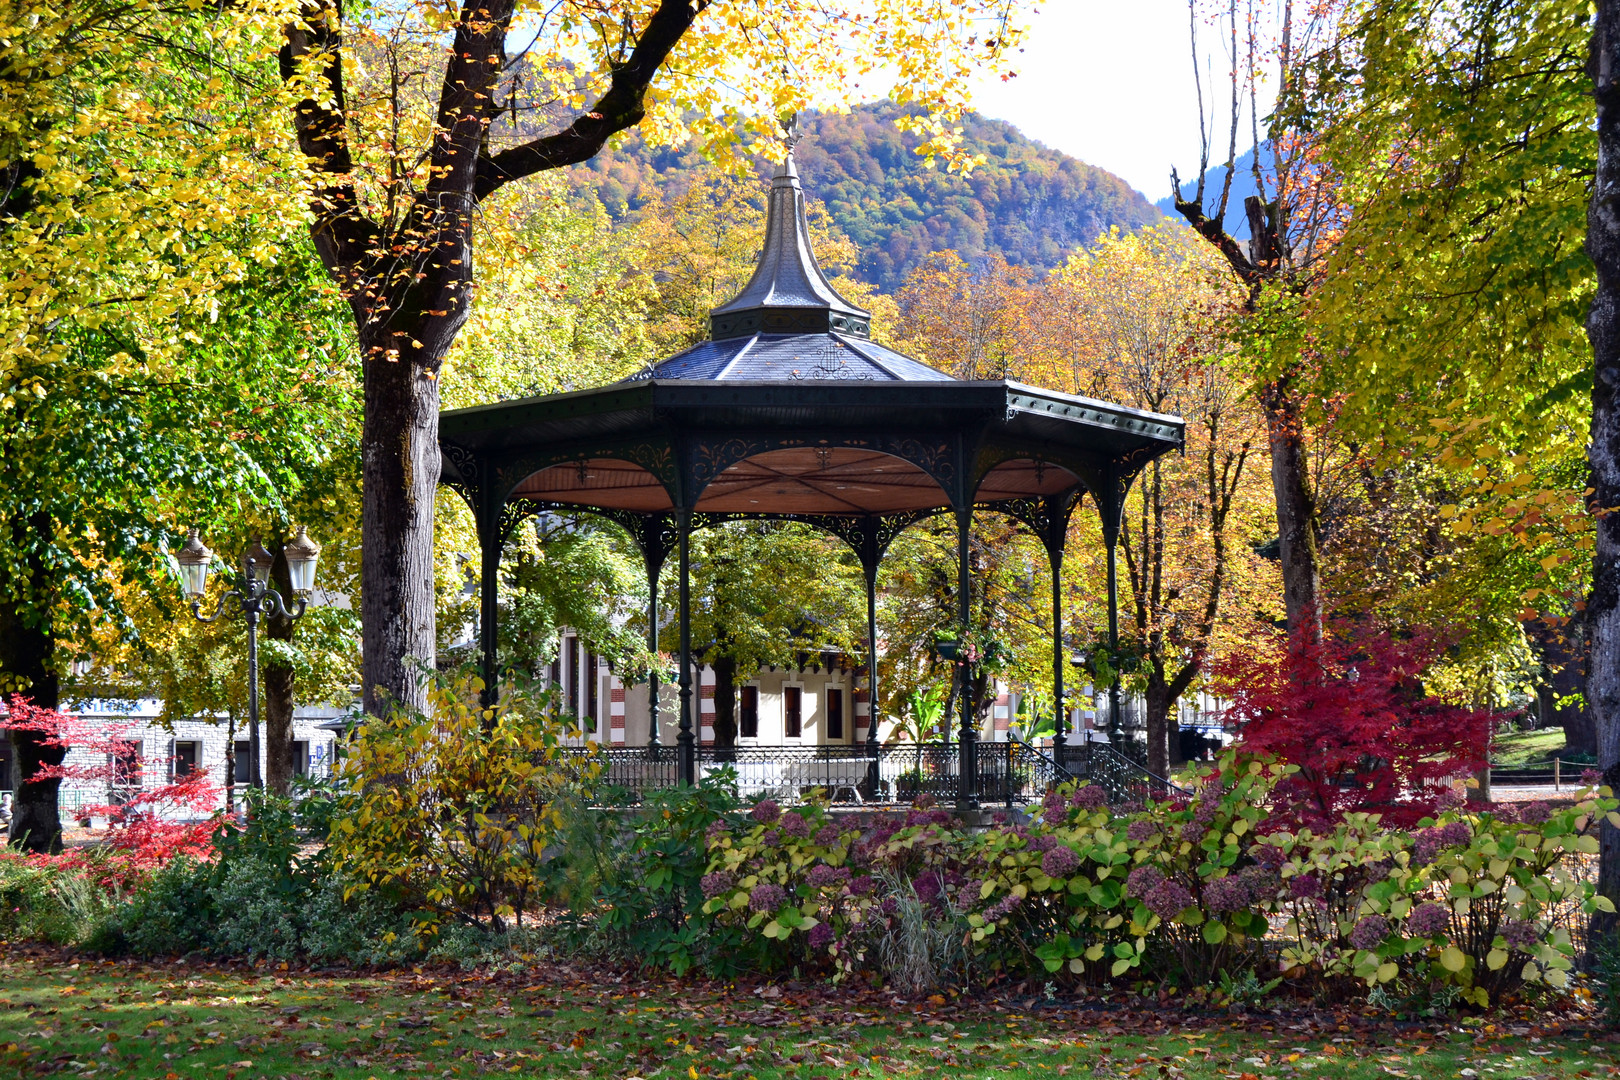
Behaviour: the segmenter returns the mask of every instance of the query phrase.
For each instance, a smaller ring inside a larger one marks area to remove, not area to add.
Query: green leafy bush
[[[28,940],[60,945],[73,945],[84,939],[116,901],[115,896],[99,885],[92,866],[0,854],[0,939],[16,941]]]
[[[143,957],[182,955],[207,950],[212,946],[215,914],[211,889],[214,872],[210,865],[188,858],[176,858],[157,869],[127,900],[109,912],[85,943],[91,951],[115,955],[128,954]]]
[[[360,963],[394,962],[420,955],[403,911],[380,892],[346,897],[348,883],[332,869],[318,844],[308,855],[304,851],[326,825],[328,794],[314,789],[297,801],[250,791],[244,824],[223,821],[214,836],[215,859],[211,863],[180,857],[161,867],[125,901],[107,912],[86,944],[95,951],[150,957],[199,953],[251,959],[291,960],[299,958]]]
[[[638,805],[607,814],[576,802],[561,808],[557,847],[546,863],[548,895],[570,907],[566,946],[618,961],[663,968],[681,975],[697,966],[720,975],[768,966],[769,953],[757,938],[702,917],[707,838],[736,828],[741,820],[733,775],[724,770],[706,776],[695,788],[656,791]]]

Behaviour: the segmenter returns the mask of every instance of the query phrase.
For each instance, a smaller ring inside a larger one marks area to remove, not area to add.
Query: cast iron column
[[[1063,629],[1061,603],[1061,577],[1064,552],[1061,540],[1054,544],[1049,543],[1048,552],[1052,578],[1054,708],[1055,712],[1055,732],[1053,740],[1054,759],[1060,767],[1067,767],[1064,761],[1066,742],[1067,712],[1064,699],[1064,682],[1065,650],[1063,646]]]
[[[480,611],[479,642],[481,657],[481,671],[484,687],[480,695],[480,705],[487,709],[498,703],[498,575],[502,549],[501,508],[493,495],[496,485],[490,465],[482,460],[478,463],[479,481],[476,500],[480,508],[476,521],[480,544]]]
[[[867,745],[875,756],[879,743],[877,701],[878,680],[877,667],[875,601],[875,582],[878,569],[875,560],[864,567],[867,598],[868,660],[868,696],[869,700]]]
[[[863,554],[863,566],[867,593],[868,667],[868,730],[866,745],[870,760],[867,779],[868,799],[875,801],[880,797],[881,772],[880,768],[877,693],[878,688],[875,607],[875,585],[877,570],[874,529],[869,531],[869,542]]]
[[[247,629],[250,747],[251,766],[249,774],[249,785],[255,789],[261,789],[263,785],[260,765],[261,755],[260,718],[259,711],[257,629],[259,621],[259,607],[255,596],[255,602],[242,604]],[[259,591],[252,577],[253,559],[248,561],[248,588],[250,595]]]
[[[1118,657],[1119,637],[1118,616],[1117,541],[1118,530],[1116,525],[1105,527],[1105,539],[1107,547],[1107,587],[1110,663],[1114,670],[1109,690],[1109,712],[1108,739],[1116,750],[1122,750],[1121,743],[1122,726],[1120,712]]]
[[[480,703],[485,708],[494,707],[498,701],[498,574],[501,554],[500,531],[497,523],[492,523],[482,531],[480,547],[480,639],[481,665],[484,687],[480,696]]]
[[[956,662],[957,669],[959,716],[959,778],[958,809],[963,810],[977,810],[977,733],[972,724],[971,679],[969,665],[959,656]],[[969,533],[972,516],[971,503],[957,509],[958,532],[958,617],[962,632],[966,635],[970,614],[970,580]]]
[[[658,641],[658,590],[660,573],[663,560],[661,553],[655,558],[649,541],[645,552],[647,577],[649,585],[648,617],[649,621],[648,642],[653,657],[649,669],[649,705],[650,731],[647,745],[649,750],[657,752],[660,742],[659,678],[657,669]],[[649,533],[657,526],[649,525]]]
[[[689,541],[691,529],[691,513],[682,510],[677,517],[679,573],[679,681],[680,717],[677,738],[677,782],[686,786],[696,786],[696,741],[693,729],[690,606],[690,562]]]

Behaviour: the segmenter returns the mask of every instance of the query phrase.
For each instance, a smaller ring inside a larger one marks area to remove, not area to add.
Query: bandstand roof
[[[651,515],[681,510],[722,515],[863,517],[901,514],[1090,491],[1101,506],[1117,505],[1131,478],[1152,458],[1182,445],[1181,419],[1007,381],[961,381],[869,339],[870,316],[838,295],[816,265],[805,220],[803,193],[790,156],[772,180],[765,244],[755,274],[737,298],[710,313],[710,338],[611,386],[448,411],[439,418],[444,478],[492,514],[519,500]]]

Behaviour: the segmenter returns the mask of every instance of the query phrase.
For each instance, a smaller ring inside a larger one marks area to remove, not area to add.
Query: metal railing
[[[1152,773],[1139,763],[1106,743],[1087,742],[1067,749],[1062,763],[1066,771],[1076,778],[1087,779],[1103,788],[1110,803],[1139,803],[1149,799],[1156,800],[1188,797],[1192,793],[1165,778]]]
[[[927,795],[940,804],[957,803],[962,793],[962,755],[958,744],[928,743],[887,743],[874,749],[864,745],[746,745],[724,748],[707,745],[696,747],[698,774],[707,778],[728,771],[740,796],[798,802],[818,789],[834,800],[865,804],[905,804]],[[980,804],[1012,807],[1039,801],[1054,783],[1088,777],[1101,785],[1113,801],[1138,801],[1148,797],[1160,799],[1188,794],[1104,744],[1084,744],[1069,748],[1062,761],[1014,736],[1003,742],[979,741],[974,748],[972,793]],[[591,747],[568,747],[564,752],[582,762],[594,755],[603,765],[595,780],[605,802],[632,800],[648,792],[678,785],[678,756],[675,747]]]
[[[1518,765],[1492,765],[1488,768],[1491,784],[1515,787],[1551,787],[1556,791],[1583,786],[1582,777],[1584,771],[1595,768],[1591,763],[1573,762],[1555,758],[1550,761]]]

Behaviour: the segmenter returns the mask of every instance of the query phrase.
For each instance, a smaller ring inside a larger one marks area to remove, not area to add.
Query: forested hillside
[[[1160,220],[1160,212],[1119,177],[1031,141],[1008,123],[972,115],[965,120],[965,147],[986,159],[967,177],[929,168],[914,151],[920,140],[895,129],[896,105],[880,103],[858,106],[843,115],[809,114],[802,119],[805,137],[795,153],[809,196],[824,202],[834,222],[860,249],[859,278],[892,292],[931,253],[952,249],[968,260],[983,254],[999,254],[1012,264],[1045,270],[1060,264],[1069,251],[1117,225],[1128,230]],[[575,171],[576,182],[593,187],[613,215],[633,218],[658,189],[666,199],[677,198],[705,169],[698,148],[654,149],[634,136],[621,149],[601,154]],[[761,175],[768,175],[769,162],[760,161]]]

